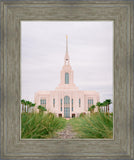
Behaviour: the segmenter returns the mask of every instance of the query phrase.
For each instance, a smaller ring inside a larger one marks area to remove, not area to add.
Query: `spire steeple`
[[[66,53],[68,53],[68,36],[66,34]]]
[[[65,64],[68,65],[70,61],[69,62],[70,58],[69,60],[68,49],[68,36],[66,34],[66,49],[65,60]]]
[[[64,64],[60,73],[60,83],[58,87],[57,86],[56,90],[66,90],[64,89],[71,90],[78,90],[78,87],[74,84],[73,79],[73,72],[72,68],[70,64],[70,60],[68,52],[68,37],[66,34],[66,48],[64,60]]]

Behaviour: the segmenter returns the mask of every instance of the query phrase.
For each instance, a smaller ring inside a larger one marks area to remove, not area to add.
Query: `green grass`
[[[91,114],[91,116],[85,115],[86,116],[82,116],[78,118],[74,118],[69,120],[69,123],[73,126],[74,132],[75,130],[78,134],[79,138],[113,138],[113,115],[111,115],[109,116],[104,113],[93,113],[95,114]]]
[[[32,139],[39,138],[49,138],[53,137],[55,133],[59,130],[64,128],[66,125],[66,121],[65,119],[56,117],[54,114],[50,113],[45,114],[31,113],[22,113],[21,116],[21,138],[34,138]]]

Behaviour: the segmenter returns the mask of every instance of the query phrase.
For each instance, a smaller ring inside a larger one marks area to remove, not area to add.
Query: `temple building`
[[[100,101],[99,93],[95,91],[91,91],[79,90],[79,88],[75,85],[74,80],[74,73],[71,66],[70,62],[70,58],[68,52],[68,38],[66,35],[66,51],[64,60],[64,64],[60,73],[60,83],[56,88],[55,90],[51,91],[39,91],[35,93],[35,95],[34,99],[36,104],[35,109],[36,112],[39,112],[38,107],[40,105],[44,106],[47,110],[48,111],[53,113],[60,117],[70,118],[74,117],[78,117],[80,114],[81,113],[89,113],[88,108],[94,104],[95,104]],[[98,110],[97,106],[94,111],[97,112]]]

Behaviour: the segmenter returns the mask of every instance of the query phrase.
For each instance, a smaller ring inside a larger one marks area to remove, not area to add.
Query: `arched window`
[[[73,110],[73,98],[72,100],[72,112]]]
[[[55,99],[53,99],[53,107],[55,107]]]
[[[69,96],[65,96],[64,99],[64,117],[66,118],[70,118],[70,97]]]
[[[93,99],[88,99],[88,109],[92,104],[93,106],[94,101],[93,103]]]
[[[40,104],[46,104],[46,99],[40,99]]]
[[[79,99],[79,107],[81,107],[81,99]]]
[[[62,98],[60,104],[61,102],[61,112],[62,110]]]
[[[65,75],[65,84],[69,84],[69,73],[66,72]]]
[[[64,99],[64,104],[70,104],[70,97],[69,96],[65,96]]]

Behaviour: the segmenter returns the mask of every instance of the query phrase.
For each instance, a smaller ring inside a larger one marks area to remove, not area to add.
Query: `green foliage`
[[[112,103],[111,99],[106,99],[108,105],[110,105]]]
[[[96,105],[97,107],[98,105],[98,109],[100,113],[101,102],[97,102]]]
[[[92,105],[91,108],[94,109],[95,107],[95,105]]]
[[[96,106],[100,107],[102,105],[100,104],[102,103],[98,102],[97,101]]]
[[[101,111],[101,107],[103,107],[104,110],[103,111],[107,113],[107,111],[109,115],[109,106],[112,102],[111,99],[106,99],[106,100],[101,103],[102,102],[98,102],[97,101],[96,106],[98,106],[99,112]]]
[[[25,107],[25,113],[26,111],[26,107],[27,105],[28,109],[29,112],[29,108],[34,107],[36,104],[29,101],[27,101],[23,99],[21,101],[22,107],[23,109],[22,109],[24,113],[24,109]]]
[[[40,113],[43,113],[43,111],[47,111],[48,110],[44,107],[40,105],[38,107]]]
[[[79,137],[82,138],[112,138],[113,136],[113,117],[111,113],[111,116],[109,116],[104,113],[99,112],[97,113],[91,114],[91,116],[86,115],[86,116],[73,119],[69,120],[71,125],[72,125],[74,129],[78,134]]]
[[[85,112],[82,112],[79,117],[83,117],[87,114]]]
[[[54,114],[50,113],[43,115],[45,114],[31,113],[22,113],[21,116],[21,138],[34,138],[32,139],[39,138],[43,138],[41,139],[48,138],[53,137],[53,136],[58,130],[63,129],[66,125],[66,121],[65,119],[56,117]]]
[[[87,110],[90,111],[92,112],[90,113],[94,112],[95,105],[93,105]]]

